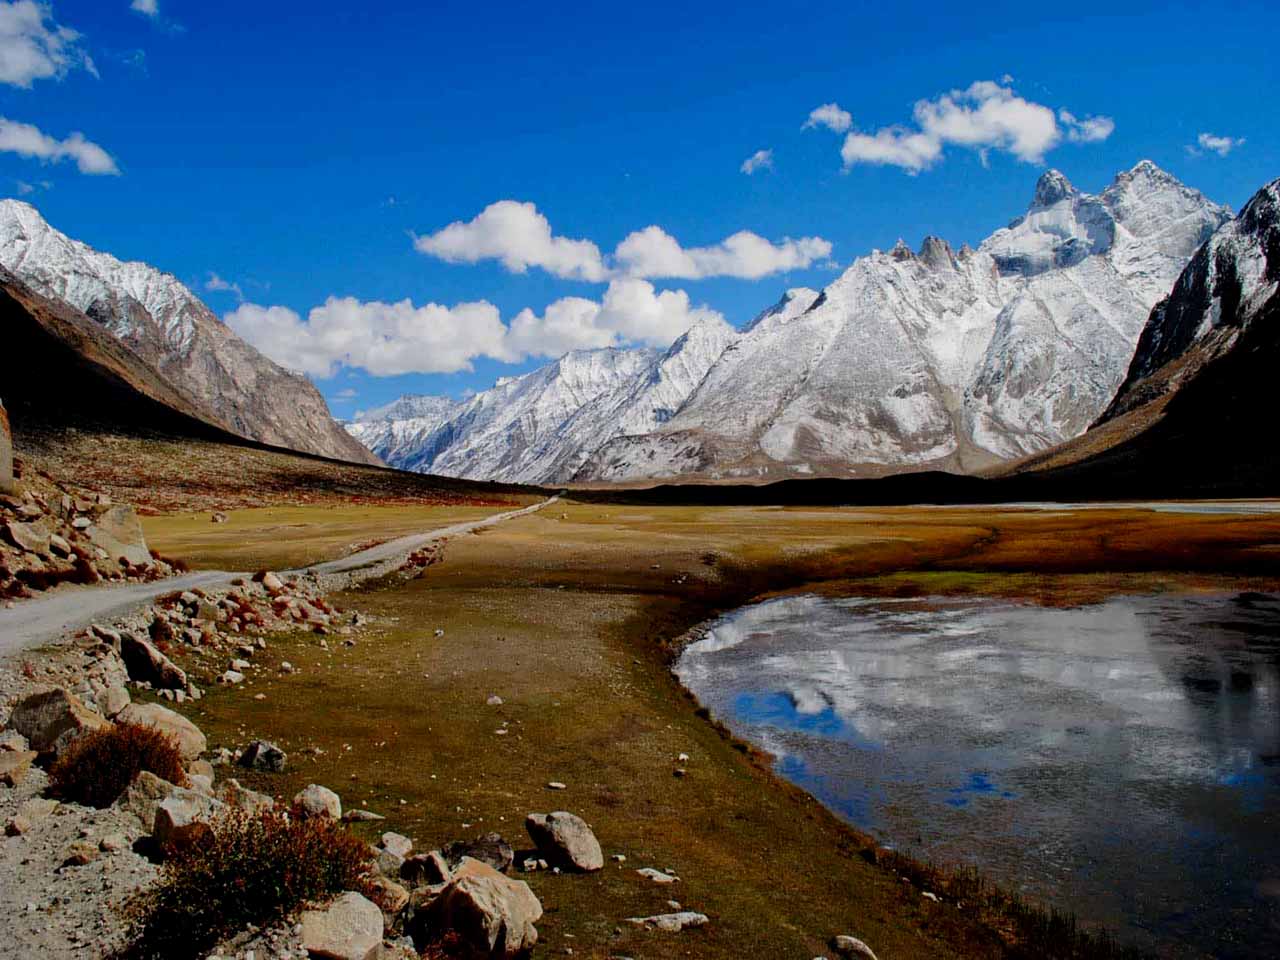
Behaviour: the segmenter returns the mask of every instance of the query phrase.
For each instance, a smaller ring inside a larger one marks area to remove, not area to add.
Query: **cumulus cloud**
[[[0,3],[0,82],[29,89],[35,80],[62,77],[73,67],[80,67],[97,76],[92,59],[79,47],[80,33],[54,22],[49,5],[31,0],[13,0]]]
[[[976,150],[984,156],[993,149],[1006,152],[1027,163],[1040,163],[1046,153],[1065,140],[1081,143],[1103,141],[1114,131],[1115,123],[1110,117],[1094,116],[1079,119],[1067,110],[1058,111],[1018,96],[1008,84],[979,80],[965,89],[951,91],[932,100],[918,100],[913,109],[914,124],[886,127],[871,133],[852,130],[846,135],[840,152],[846,169],[859,163],[899,166],[913,175],[937,163],[948,144]]]
[[[525,308],[505,326],[496,307],[484,301],[447,306],[432,303],[418,308],[407,300],[392,304],[331,297],[304,318],[290,308],[246,303],[226,315],[223,320],[240,336],[279,364],[321,378],[333,377],[341,367],[360,368],[376,376],[467,371],[478,356],[506,362],[517,362],[529,357],[557,357],[569,351],[627,344],[666,346],[700,320],[724,318],[706,305],[693,306],[684,290],[657,291],[647,280],[625,278],[612,281],[600,302],[578,297],[564,297],[549,304],[541,315]]]
[[[86,139],[82,133],[75,132],[63,140],[59,140],[44,133],[34,125],[22,123],[0,117],[0,152],[7,152],[48,162],[73,160],[81,173],[93,175],[119,175],[120,171],[114,159],[101,146]]]
[[[807,268],[830,257],[832,244],[820,237],[786,238],[776,244],[749,231],[741,231],[712,246],[683,248],[676,239],[657,226],[650,226],[625,238],[616,249],[615,260],[621,273],[634,277],[664,277],[694,279],[722,276],[755,279],[775,273]]]
[[[322,378],[333,376],[340,366],[359,367],[379,377],[413,373],[445,373],[471,369],[472,360],[481,355],[503,360],[506,331],[496,307],[484,301],[459,304],[451,308],[432,303],[416,308],[408,299],[397,303],[362,302],[352,298],[330,298],[310,311],[306,320],[287,307],[244,304],[223,319],[241,337],[283,366]]]
[[[158,0],[132,0],[130,9],[149,17],[155,17],[159,16]]]
[[[740,171],[749,176],[762,169],[773,169],[773,153],[771,149],[759,149],[741,164]]]
[[[786,238],[774,243],[750,231],[741,231],[712,246],[686,248],[656,224],[629,234],[606,259],[594,243],[553,235],[549,222],[532,204],[506,200],[491,205],[471,221],[453,223],[434,234],[414,238],[417,251],[451,262],[474,263],[485,259],[497,260],[512,272],[523,273],[533,265],[561,277],[597,282],[630,277],[697,279],[721,276],[755,279],[778,272],[807,268],[828,258],[833,245],[821,237]]]
[[[215,272],[210,272],[207,279],[204,284],[204,289],[207,291],[232,293],[238,300],[243,301],[244,297],[241,286],[237,283],[228,281],[223,278]]]
[[[1103,116],[1091,116],[1079,119],[1067,110],[1061,109],[1058,115],[1061,123],[1066,131],[1067,138],[1072,142],[1080,143],[1099,142],[1107,139],[1115,129],[1115,123],[1111,118]]]
[[[1220,136],[1206,132],[1198,134],[1197,146],[1190,146],[1186,149],[1193,155],[1198,155],[1202,152],[1212,152],[1221,157],[1225,157],[1235,149],[1245,144],[1245,138],[1235,138],[1228,136]]]
[[[819,127],[824,127],[836,133],[844,133],[851,129],[853,122],[851,114],[843,109],[837,103],[831,102],[820,106],[811,111],[807,120],[801,129],[811,129]]]
[[[548,220],[531,203],[503,200],[491,204],[470,221],[452,223],[434,234],[416,237],[413,243],[418,251],[452,263],[473,263],[489,259],[499,260],[510,272],[525,273],[531,265],[564,278],[594,281],[604,280],[607,273],[599,250],[593,242],[553,235]]]

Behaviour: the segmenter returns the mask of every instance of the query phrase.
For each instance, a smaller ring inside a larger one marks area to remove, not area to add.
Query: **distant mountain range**
[[[705,320],[665,351],[614,349],[576,352],[462,402],[417,396],[363,415],[347,429],[389,463],[416,471],[523,482],[629,482],[657,479],[765,480],[805,476],[871,476],[930,469],[977,472],[1042,451],[1084,432],[1107,408],[1124,380],[1151,309],[1166,294],[1199,246],[1231,219],[1231,212],[1144,160],[1095,196],[1078,191],[1056,170],[1041,176],[1027,212],[972,249],[929,236],[916,252],[904,244],[860,258],[823,291],[793,289],[741,331]]]
[[[199,416],[240,435],[269,444],[340,459],[377,464],[377,458],[333,421],[323,397],[306,377],[283,369],[236,336],[178,279],[141,262],[124,262],[72,239],[50,226],[32,205],[14,200],[0,201],[0,264],[36,293],[60,302],[96,321],[177,390]]]

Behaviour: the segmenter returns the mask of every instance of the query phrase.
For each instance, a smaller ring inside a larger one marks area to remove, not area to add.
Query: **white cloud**
[[[472,263],[488,259],[500,261],[510,272],[523,273],[533,265],[561,277],[597,282],[629,277],[699,279],[721,276],[755,279],[775,273],[809,267],[828,258],[833,245],[821,237],[785,238],[776,244],[750,231],[741,231],[712,246],[686,248],[656,224],[627,235],[609,258],[603,257],[595,243],[553,235],[549,222],[532,204],[505,200],[493,203],[469,222],[456,222],[431,235],[414,238],[417,251],[451,262]]]
[[[353,388],[345,388],[334,395],[335,399],[346,401],[353,400],[359,396],[359,394],[357,390]]]
[[[96,76],[95,64],[78,46],[81,36],[76,30],[56,24],[48,5],[34,0],[13,0],[0,3],[0,82],[29,89],[35,80],[62,77],[73,67],[81,67]]]
[[[525,308],[506,327],[496,307],[486,302],[461,303],[451,308],[435,304],[415,308],[408,300],[393,304],[332,297],[305,317],[286,307],[243,304],[223,319],[240,336],[279,364],[321,378],[333,377],[341,367],[360,368],[378,377],[413,373],[444,373],[471,369],[473,360],[482,356],[513,364],[529,357],[557,357],[571,350],[630,344],[667,346],[699,320],[724,318],[706,305],[693,306],[684,290],[656,291],[651,283],[632,277],[612,281],[600,302],[578,297],[565,297],[549,304],[541,316]]]
[[[978,150],[984,157],[989,150],[1006,151],[1024,162],[1037,163],[1064,139],[1079,143],[1103,141],[1114,131],[1114,121],[1107,117],[1088,117],[1080,121],[1065,109],[1056,115],[1053,109],[1018,96],[1009,85],[979,80],[963,90],[953,90],[935,99],[918,101],[913,108],[914,126],[890,126],[871,133],[849,131],[840,150],[846,169],[858,163],[898,166],[914,174],[931,166],[942,157],[945,146],[954,145]]]
[[[74,160],[81,173],[93,175],[119,175],[120,171],[114,160],[101,146],[86,139],[82,133],[75,132],[63,140],[58,140],[44,133],[33,125],[16,122],[0,117],[0,152],[8,152],[49,162]]]
[[[237,283],[228,281],[223,278],[215,272],[210,272],[207,279],[204,284],[204,289],[208,291],[232,293],[238,300],[243,301],[244,297],[241,286]]]
[[[159,15],[158,0],[132,0],[130,9],[150,17],[156,17]]]
[[[618,341],[617,334],[602,323],[600,304],[587,298],[565,297],[548,305],[541,317],[526,307],[511,322],[507,344],[507,360],[515,362],[527,356],[557,357],[570,350],[615,346]]]
[[[773,153],[771,149],[759,149],[748,158],[740,165],[740,172],[750,176],[762,169],[773,169]]]
[[[634,277],[664,277],[694,279],[721,276],[755,279],[775,273],[806,268],[829,257],[832,249],[831,243],[819,237],[785,238],[776,244],[749,231],[735,233],[718,244],[706,247],[682,248],[676,239],[657,226],[651,226],[628,235],[616,248],[615,259],[622,274]]]
[[[1225,157],[1235,149],[1245,144],[1245,138],[1235,138],[1228,136],[1220,136],[1205,132],[1199,134],[1197,141],[1198,147],[1188,147],[1188,152],[1197,155],[1202,151],[1209,151],[1217,154],[1221,157]]]
[[[1079,119],[1069,111],[1063,109],[1059,111],[1058,117],[1066,131],[1068,141],[1079,143],[1099,142],[1107,139],[1115,129],[1115,123],[1111,118],[1103,116],[1091,116]]]
[[[532,265],[560,277],[599,282],[607,277],[599,249],[589,241],[553,236],[548,220],[531,203],[503,200],[491,204],[470,221],[453,223],[433,234],[414,238],[417,251],[454,263],[474,263],[488,259],[498,259],[510,272],[523,273]]]
[[[322,378],[334,375],[340,366],[359,367],[379,377],[411,373],[443,373],[471,369],[472,360],[480,355],[504,360],[506,328],[502,323],[497,308],[485,301],[461,303],[451,308],[432,303],[418,308],[407,300],[391,304],[332,297],[310,311],[305,321],[292,309],[245,304],[225,317],[227,324],[238,334],[281,365]]]
[[[809,129],[821,126],[837,133],[844,133],[852,127],[853,120],[851,114],[843,109],[836,103],[832,102],[818,107],[811,111],[807,120],[801,129]]]
[[[575,297],[562,298],[549,305],[541,317],[526,308],[512,320],[508,342],[508,356],[513,361],[529,356],[557,357],[570,350],[606,347],[624,343],[666,347],[697,322],[709,319],[725,320],[721,314],[705,305],[693,306],[687,293],[682,290],[657,291],[647,280],[623,277],[610,282],[601,302]]]

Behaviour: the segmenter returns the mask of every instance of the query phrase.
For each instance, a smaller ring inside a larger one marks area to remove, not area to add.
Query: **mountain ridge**
[[[413,442],[402,425],[403,447],[374,447],[400,466],[475,477],[490,469],[494,478],[532,482],[629,483],[659,479],[764,480],[793,476],[874,476],[907,470],[978,472],[1049,448],[1087,429],[1115,394],[1152,306],[1169,288],[1201,242],[1229,218],[1229,212],[1148,161],[1140,161],[1095,195],[1080,191],[1058,170],[1041,175],[1026,211],[978,245],[958,248],[931,234],[914,251],[904,243],[860,257],[821,292],[795,287],[738,331],[722,337],[718,357],[699,356],[700,377],[679,378],[683,400],[665,403],[662,417],[615,424],[614,406],[597,396],[562,421],[563,433],[544,423],[538,441],[546,456],[502,458],[493,436],[473,441],[472,423],[456,414]],[[354,429],[356,435],[393,434],[396,427],[365,424]],[[554,363],[524,376],[554,379]],[[472,442],[487,446],[479,457],[466,452]],[[613,402],[631,386],[614,385]],[[506,379],[491,389],[510,390]]]
[[[241,435],[270,444],[355,462],[377,463],[376,457],[352,439],[331,417],[326,403],[309,379],[280,367],[238,337],[174,276],[140,261],[122,261],[53,229],[34,206],[18,200],[0,200],[0,264],[41,294],[59,300],[91,317],[205,410],[205,416]]]

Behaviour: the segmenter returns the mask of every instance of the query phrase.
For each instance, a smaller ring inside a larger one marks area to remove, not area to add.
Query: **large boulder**
[[[151,829],[153,838],[160,849],[166,853],[189,849],[206,845],[213,837],[212,821],[225,809],[224,804],[215,799],[190,789],[176,787],[170,795],[157,804]]]
[[[13,468],[13,453],[11,429],[7,413],[0,402],[0,494],[11,495],[16,492],[16,487]]]
[[[325,909],[304,912],[301,919],[301,937],[304,948],[310,957],[328,960],[370,960],[378,954],[382,944],[384,921],[381,909],[359,893],[348,892],[341,895]]]
[[[8,542],[24,551],[46,557],[50,555],[52,532],[52,526],[45,518],[31,522],[7,521],[2,526],[2,532]]]
[[[340,797],[335,792],[328,788],[317,784],[311,784],[294,796],[294,804],[298,806],[305,817],[328,817],[336,821],[342,819],[342,811]]]
[[[412,934],[420,946],[451,931],[457,935],[474,960],[513,960],[527,955],[537,942],[536,923],[542,915],[541,904],[526,883],[505,876],[486,864],[466,857],[461,863],[448,884],[415,921]]]
[[[26,738],[32,749],[40,753],[59,755],[71,741],[82,734],[109,726],[110,722],[87,706],[65,688],[55,688],[32,694],[20,701],[12,711],[8,725]]]
[[[149,833],[152,829],[159,804],[176,793],[180,787],[146,770],[138,773],[124,794],[117,802],[118,806],[134,814]]]
[[[604,867],[604,859],[600,845],[590,827],[580,818],[569,812],[559,811],[548,814],[530,814],[526,819],[526,828],[535,845],[545,858],[554,865],[585,872],[598,871]]]
[[[245,749],[237,762],[241,766],[250,769],[271,772],[282,772],[285,768],[287,761],[287,754],[273,743],[263,740],[254,740]]]
[[[152,559],[141,525],[133,508],[127,505],[118,504],[107,508],[85,532],[92,543],[101,548],[114,560],[124,559],[131,565],[149,564]]]
[[[117,715],[118,722],[150,726],[167,735],[176,742],[184,760],[194,760],[207,750],[207,738],[191,721],[174,711],[154,703],[131,703]]]
[[[120,636],[120,652],[130,679],[148,683],[159,689],[187,689],[188,681],[185,672],[177,666],[148,639],[131,632],[122,632]]]
[[[440,851],[450,868],[456,868],[464,859],[469,858],[482,862],[502,873],[508,872],[514,861],[514,851],[510,844],[497,832],[489,832],[469,841],[454,841],[447,844]]]

